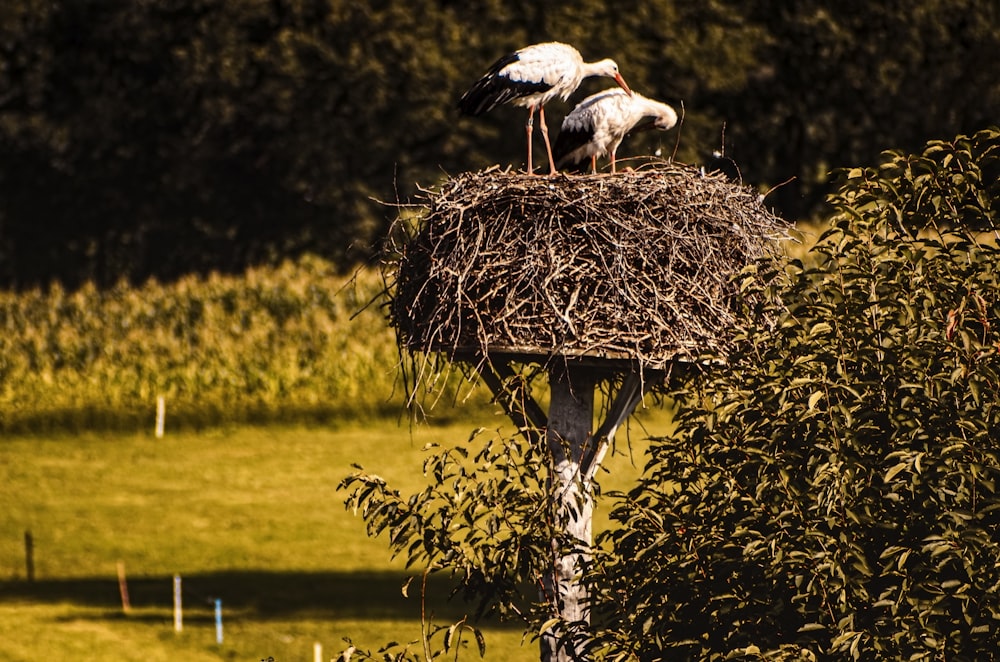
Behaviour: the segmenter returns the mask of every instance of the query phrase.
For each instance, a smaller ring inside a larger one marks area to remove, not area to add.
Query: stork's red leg
[[[533,121],[535,106],[529,106],[528,110],[529,114],[526,126],[527,148],[527,174],[533,174],[532,159],[532,143]]]
[[[616,172],[616,152],[617,151],[613,150],[610,155],[611,172],[614,173]]]
[[[539,111],[540,127],[546,148],[550,167],[550,174],[555,175],[557,171],[556,170],[551,147],[548,136],[547,126],[544,115],[544,106],[539,106]]]
[[[597,173],[596,166],[597,159],[596,155],[592,155],[591,158],[591,174],[595,174]]]

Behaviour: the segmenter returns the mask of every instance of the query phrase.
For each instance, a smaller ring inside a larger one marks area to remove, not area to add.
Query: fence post
[[[155,432],[155,436],[158,440],[164,436],[165,416],[165,397],[161,395],[157,397]]]
[[[117,563],[117,570],[119,590],[120,594],[123,612],[127,614],[129,613],[131,608],[127,584],[126,574],[124,561],[120,560]]]
[[[34,549],[33,537],[30,530],[25,530],[24,535],[25,556],[27,580],[30,584],[35,581]]]
[[[215,599],[215,610],[216,632],[216,641],[220,646],[223,642],[222,606],[222,602],[221,599]]]
[[[181,575],[174,575],[173,587],[174,607],[174,626],[175,632],[181,632],[183,628],[182,610]]]

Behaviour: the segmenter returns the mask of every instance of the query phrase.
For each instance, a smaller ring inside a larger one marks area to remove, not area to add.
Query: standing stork
[[[677,114],[671,106],[647,98],[637,93],[625,94],[620,89],[612,88],[588,97],[579,103],[563,120],[554,150],[557,168],[572,166],[578,168],[585,160],[590,159],[591,171],[596,173],[596,161],[599,156],[610,155],[611,173],[616,172],[616,151],[625,137],[632,132],[645,129],[669,130],[677,123]]]
[[[504,102],[528,108],[529,114],[526,125],[527,143],[527,173],[532,174],[532,134],[534,112],[538,110],[541,131],[548,154],[551,174],[555,174],[556,170],[544,115],[544,104],[557,97],[566,100],[586,77],[603,76],[614,79],[626,94],[631,95],[631,91],[619,72],[617,64],[610,58],[591,63],[584,62],[580,53],[574,47],[558,42],[546,42],[525,47],[501,58],[461,97],[457,107],[463,114],[477,116],[485,113]]]

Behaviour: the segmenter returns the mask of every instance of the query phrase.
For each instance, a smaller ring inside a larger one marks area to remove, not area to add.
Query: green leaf
[[[832,327],[829,323],[825,322],[819,322],[812,326],[809,332],[810,337],[826,334],[832,332]]]
[[[893,478],[901,472],[909,468],[912,465],[908,462],[900,462],[889,469],[885,474],[883,480],[886,484],[887,483],[891,482]]]
[[[538,635],[542,636],[552,631],[559,625],[563,622],[563,619],[559,617],[554,617],[546,621],[539,627],[538,631]]]
[[[808,623],[798,628],[797,632],[802,633],[823,630],[827,630],[826,626],[825,626],[820,623],[814,623]]]

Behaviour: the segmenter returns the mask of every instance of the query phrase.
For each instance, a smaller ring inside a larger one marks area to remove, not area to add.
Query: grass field
[[[157,440],[151,435],[88,434],[79,436],[5,438],[0,450],[0,660],[258,660],[272,656],[278,662],[313,659],[313,642],[321,642],[327,660],[345,647],[343,636],[372,651],[387,641],[414,641],[420,637],[419,596],[403,597],[400,589],[408,575],[400,560],[390,560],[385,541],[366,538],[361,520],[345,510],[336,487],[354,461],[381,475],[405,493],[423,486],[421,449],[426,442],[460,443],[475,426],[500,427],[506,420],[497,414],[488,420],[413,428],[392,421],[339,429],[294,427],[237,428],[176,434]],[[522,644],[518,626],[485,623],[488,660],[535,660],[535,644]],[[602,480],[603,489],[622,487],[638,472],[622,451],[604,463],[611,470]],[[462,617],[462,605],[440,600],[447,588],[436,584],[430,606],[441,624]],[[172,576],[183,577],[184,631],[175,634],[172,619]],[[117,562],[124,562],[132,610],[123,614],[116,577]],[[651,433],[661,433],[669,418],[655,409],[639,416]],[[34,543],[35,582],[27,583],[24,532],[30,530]],[[213,612],[213,598],[223,600],[224,642],[216,645]],[[638,454],[645,432],[632,424],[632,451]]]

